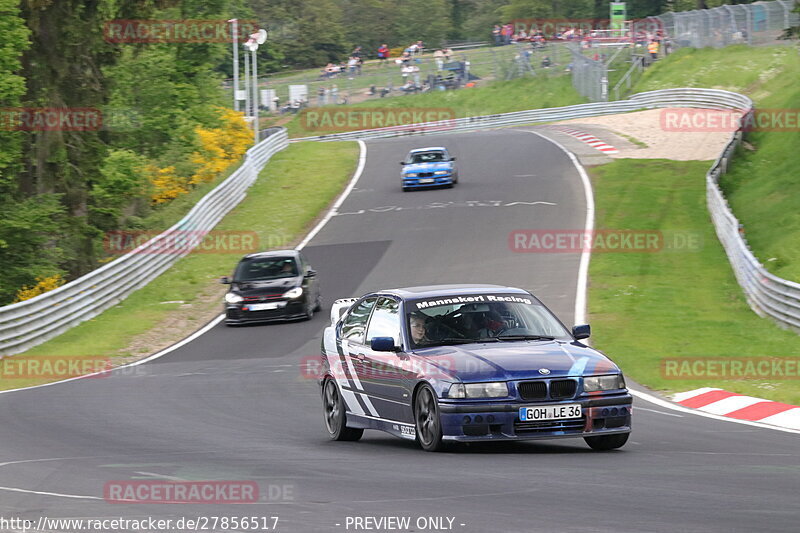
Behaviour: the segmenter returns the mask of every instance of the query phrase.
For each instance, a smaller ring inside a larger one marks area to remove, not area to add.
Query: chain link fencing
[[[664,56],[679,48],[722,47],[737,44],[756,46],[780,44],[785,29],[800,24],[800,14],[793,12],[796,0],[774,0],[767,2],[757,2],[752,4],[726,5],[710,9],[668,13],[655,17],[648,17],[641,26],[649,29],[644,40],[633,38],[635,42],[619,43],[619,47],[629,51],[611,60],[593,58],[573,47],[574,65],[572,69],[573,85],[580,94],[592,101],[616,100],[626,96],[647,66],[654,60]],[[656,58],[652,58],[647,49],[647,44],[653,38],[659,42]]]

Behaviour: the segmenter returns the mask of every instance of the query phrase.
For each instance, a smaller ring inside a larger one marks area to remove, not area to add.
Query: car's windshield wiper
[[[494,338],[505,341],[506,340],[514,341],[517,340],[555,340],[555,336],[539,335],[513,334],[507,335],[499,335]]]

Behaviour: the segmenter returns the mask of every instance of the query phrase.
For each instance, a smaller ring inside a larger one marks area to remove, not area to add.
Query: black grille
[[[574,397],[577,387],[577,382],[574,380],[558,380],[550,382],[550,397],[554,399],[565,399]]]
[[[529,382],[523,382],[519,383],[518,388],[520,396],[523,400],[536,400],[545,399],[547,395],[547,387],[545,381],[531,381]]]
[[[581,419],[531,422],[515,421],[514,426],[515,434],[524,434],[541,433],[562,431],[566,433],[583,433],[586,422],[584,418],[579,418]]]
[[[420,172],[419,174],[418,172],[418,177],[423,178],[432,177],[435,175],[431,172]]]

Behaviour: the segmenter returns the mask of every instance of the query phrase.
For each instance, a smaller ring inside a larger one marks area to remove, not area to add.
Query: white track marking
[[[367,155],[367,151],[366,144],[361,140],[357,140],[360,150],[360,154],[357,168],[346,188],[323,218],[306,236],[296,247],[297,250],[302,250],[318,233],[338,211],[338,209],[349,195],[362,175],[365,166]]]
[[[662,399],[645,392],[629,388],[629,392],[635,397],[660,407],[676,411],[733,423],[791,433],[800,434],[800,429],[794,429],[779,427],[758,422],[746,421],[717,415],[684,407]],[[569,157],[579,174],[584,188],[587,208],[585,228],[586,233],[592,231],[594,227],[594,215],[595,207],[591,183],[585,170],[575,155],[560,143],[538,132],[529,130],[517,130],[534,134],[557,146]],[[591,254],[587,248],[582,253],[579,268],[575,307],[575,323],[585,323],[586,315],[588,268]]]
[[[585,234],[590,234],[594,227],[594,220],[595,208],[593,192],[590,180],[586,171],[575,155],[560,143],[536,131],[528,130],[522,130],[536,135],[555,145],[565,153],[571,161],[579,174],[583,185],[586,207],[586,214],[584,228]],[[588,269],[591,256],[591,250],[585,246],[580,258],[574,312],[574,324],[586,324],[586,311],[588,276]]]

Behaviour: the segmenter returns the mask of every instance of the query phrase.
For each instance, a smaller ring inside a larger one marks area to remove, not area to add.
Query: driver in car
[[[418,314],[412,314],[409,321],[410,331],[413,343],[419,346],[431,343],[433,339],[429,339],[426,322],[426,318],[422,315]]]

